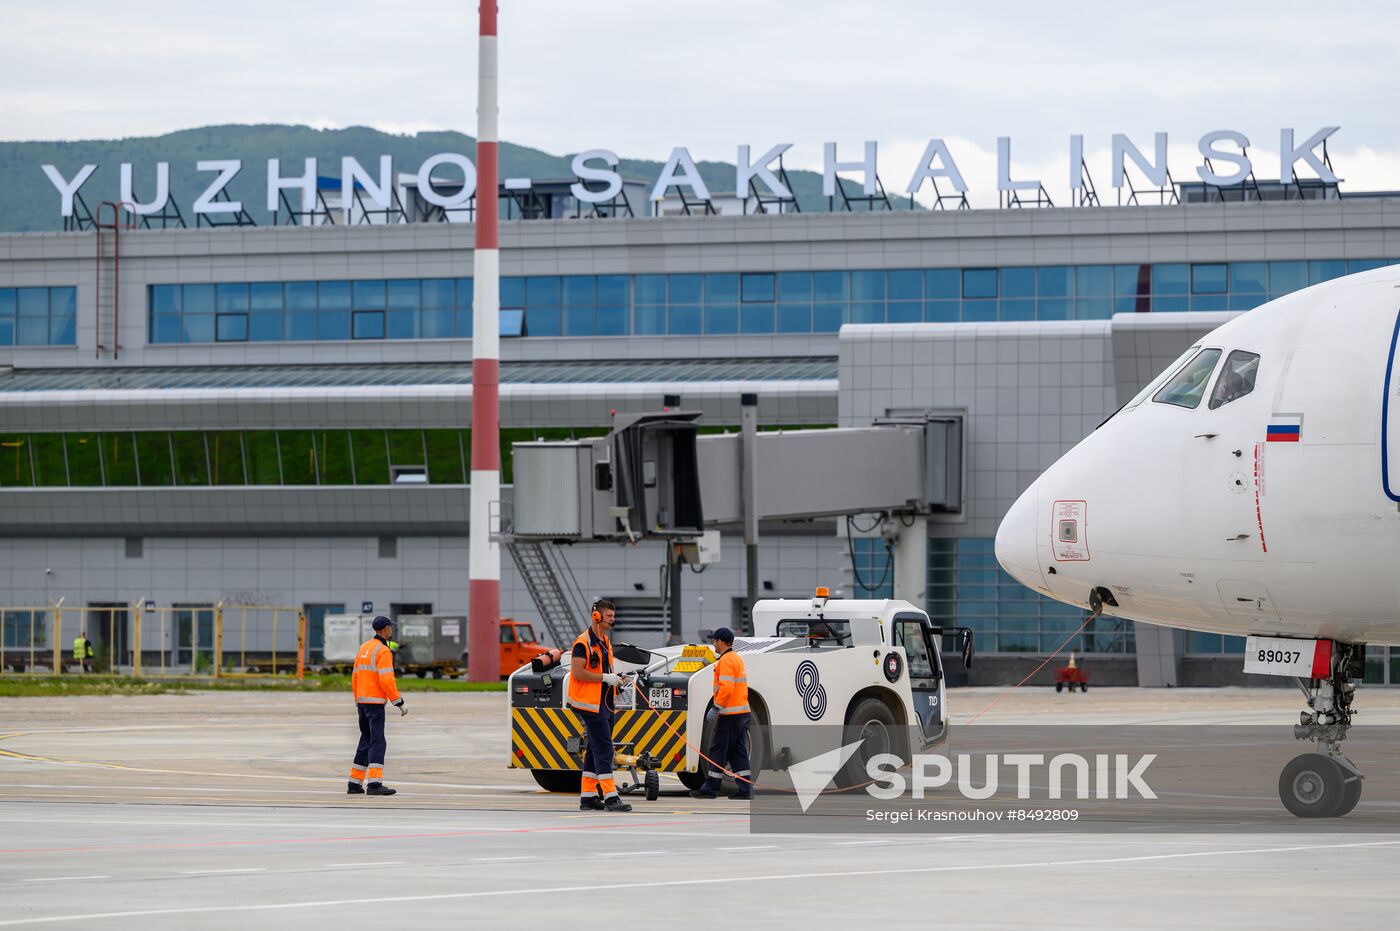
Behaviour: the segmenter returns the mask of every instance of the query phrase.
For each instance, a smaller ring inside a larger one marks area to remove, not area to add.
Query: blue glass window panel
[[[1385,261],[1378,259],[1367,259],[1363,260],[1348,260],[1346,263],[1347,274],[1353,274],[1385,266]]]
[[[1228,296],[1224,294],[1194,294],[1191,298],[1191,311],[1220,311],[1228,309]]]
[[[645,305],[635,307],[633,332],[640,335],[660,335],[666,333],[666,307],[657,305]]]
[[[474,320],[474,310],[470,307],[464,308],[460,307],[454,312],[455,322],[455,335],[460,338],[470,338],[473,332]]]
[[[281,283],[259,282],[250,285],[250,310],[279,311],[283,308],[283,292]]]
[[[739,276],[735,274],[705,274],[705,304],[725,305],[737,303],[739,299]]]
[[[70,287],[56,287],[50,289],[50,309],[52,314],[60,316],[76,315],[76,288]]]
[[[812,332],[812,305],[808,303],[785,303],[777,305],[777,331],[785,333],[799,333]]]
[[[249,306],[248,284],[218,284],[216,288],[216,307],[219,313],[248,311]]]
[[[1269,290],[1272,295],[1279,296],[1301,289],[1307,285],[1307,277],[1306,264],[1302,261],[1275,261],[1269,263]]]
[[[1221,262],[1212,264],[1195,264],[1191,266],[1191,290],[1193,294],[1223,294],[1228,290],[1227,273],[1227,266]]]
[[[997,302],[993,300],[962,301],[962,307],[961,320],[968,322],[991,322],[997,320]]]
[[[20,317],[47,317],[49,312],[49,294],[47,288],[19,288],[18,293],[18,313]]]
[[[217,318],[216,336],[218,341],[246,341],[248,337],[248,316],[242,312],[232,314],[220,314]]]
[[[286,322],[285,339],[293,341],[308,341],[317,339],[317,317],[315,313],[302,312],[286,314]]]
[[[1152,300],[1152,311],[1157,312],[1184,312],[1189,310],[1189,298],[1185,296],[1167,296],[1153,295]]]
[[[1267,295],[1251,293],[1231,293],[1228,297],[1228,305],[1230,310],[1250,310],[1265,303],[1268,299]]]
[[[1316,284],[1346,275],[1346,262],[1339,260],[1310,260],[1308,264],[1308,284]]]
[[[594,335],[596,324],[596,311],[594,305],[586,306],[566,306],[563,310],[563,336],[587,336]]]
[[[150,288],[150,306],[152,314],[161,315],[173,315],[179,313],[180,305],[180,287],[175,285],[157,285]],[[6,289],[9,295],[12,309],[14,293],[12,289]]]
[[[16,312],[16,296],[15,289],[11,288],[0,288],[0,316],[8,316],[13,317]],[[178,311],[178,304],[175,311],[168,311],[173,313]]]
[[[386,305],[386,282],[382,280],[353,281],[352,288],[352,295],[353,305],[356,310],[383,310]]]
[[[527,310],[524,335],[533,336],[561,336],[561,312],[559,307],[529,306]],[[430,335],[427,329],[427,322],[425,317],[423,336],[426,337]]]
[[[353,339],[382,339],[385,335],[385,315],[383,311],[357,311],[353,317]]]
[[[1113,298],[1113,309],[1115,313],[1133,313],[1138,311],[1140,302],[1145,302],[1148,298],[1144,295],[1143,297],[1133,296],[1121,296]]]
[[[504,337],[521,337],[524,332],[524,310],[517,308],[512,309],[500,309],[499,314],[499,334]]]
[[[1141,271],[1145,266],[1135,265],[1120,265],[1114,267],[1114,295],[1120,297],[1134,297],[1138,295],[1141,278]]]
[[[628,306],[601,306],[597,308],[596,323],[596,333],[600,336],[617,336],[628,335]]]
[[[1067,298],[1039,298],[1036,303],[1036,314],[1038,320],[1063,320],[1070,319],[1072,301]]]
[[[1223,643],[1222,635],[1209,633],[1192,631],[1188,632],[1187,653],[1204,654],[1218,654],[1222,652]]]
[[[215,331],[215,319],[213,315],[192,315],[186,314],[181,318],[182,332],[182,343],[202,343],[214,341]]]
[[[1034,299],[1002,299],[999,303],[999,319],[1003,321],[1027,321],[1035,319],[1036,306]]]
[[[285,285],[285,305],[288,310],[305,310],[314,311],[317,306],[317,285],[313,282],[290,282]]]
[[[18,318],[18,330],[17,345],[27,346],[34,345],[46,345],[49,339],[48,318],[47,316],[35,318]],[[208,318],[212,323],[212,318]]]
[[[922,318],[922,303],[918,301],[891,301],[887,306],[887,323],[903,323],[920,322]]]
[[[421,305],[421,281],[417,279],[401,279],[387,281],[387,307],[391,310],[417,310]]]
[[[702,303],[703,287],[703,278],[699,275],[690,275],[671,275],[667,277],[668,285],[667,300],[673,304],[698,304]]]
[[[634,278],[635,296],[636,303],[641,304],[659,305],[665,303],[667,299],[666,289],[667,284],[665,275],[639,275]]]
[[[419,324],[421,338],[450,338],[454,335],[456,312],[450,309],[421,310]],[[554,308],[554,314],[557,322],[558,309]],[[548,335],[557,335],[557,328],[555,333]]]
[[[49,336],[50,344],[56,346],[76,344],[76,338],[75,316],[69,315],[50,317],[50,332]]]
[[[525,279],[518,277],[501,277],[500,282],[500,307],[519,308],[525,306]]]
[[[979,269],[964,269],[962,273],[963,298],[995,298],[998,293],[998,270],[994,268],[981,268]]]
[[[180,342],[180,319],[176,317],[168,317],[164,316],[155,318],[151,322],[151,339],[154,344],[172,344]]]
[[[776,275],[776,288],[778,301],[801,303],[811,302],[813,292],[812,277],[810,272],[783,272]]]
[[[771,303],[747,303],[742,305],[740,325],[742,333],[773,333],[775,328],[775,306]]]
[[[426,310],[444,311],[453,309],[455,302],[455,281],[451,279],[424,279],[422,283],[422,307]]]
[[[924,274],[924,288],[925,296],[929,298],[936,298],[959,299],[961,295],[961,273],[959,269],[945,268],[927,270]]]
[[[892,301],[899,300],[921,300],[923,296],[922,289],[922,272],[915,270],[892,270],[887,272],[887,298]]]
[[[954,300],[940,300],[936,301],[925,301],[923,305],[925,322],[956,322],[960,320],[960,301]]]
[[[0,346],[13,346],[15,339],[15,319],[12,317],[0,317]],[[152,342],[156,342],[153,338]]]
[[[460,278],[455,280],[455,299],[454,306],[460,310],[469,310],[473,309],[474,293],[473,279],[467,278]]]
[[[1075,319],[1107,319],[1112,316],[1113,308],[1113,300],[1109,298],[1086,298],[1080,297],[1075,300]]]
[[[628,276],[622,275],[607,275],[605,276],[596,276],[597,303],[601,306],[625,306],[630,303],[630,289]]]
[[[675,335],[692,335],[701,333],[701,311],[699,305],[670,305],[667,310],[668,314],[667,333]]]
[[[282,337],[283,318],[280,312],[268,312],[260,313],[255,311],[250,315],[249,337],[250,341],[280,341]]]
[[[418,310],[391,310],[387,312],[386,335],[388,339],[410,339],[417,338],[418,318]]]
[[[738,304],[727,304],[707,303],[705,307],[704,324],[704,331],[706,335],[721,334],[732,334],[738,332]]]
[[[596,305],[596,280],[592,275],[587,276],[567,276],[562,279],[562,302],[565,307],[592,307]]]
[[[1113,294],[1113,266],[1105,265],[1087,265],[1075,267],[1075,297],[1107,297]]]
[[[838,303],[818,303],[813,306],[813,322],[812,331],[819,333],[833,333],[838,332],[843,321],[845,305]]]
[[[848,273],[840,271],[813,272],[813,294],[816,302],[834,302],[847,300],[849,292]]]
[[[322,311],[348,311],[351,307],[351,294],[350,281],[325,281],[318,284],[318,309]],[[347,314],[345,328],[348,339],[349,323]]]
[[[1173,263],[1169,264],[1156,264],[1152,266],[1152,292],[1154,296],[1168,294],[1188,294],[1190,289],[1190,267],[1183,263]]]
[[[853,301],[883,301],[886,296],[886,273],[880,270],[850,272],[850,279],[851,297]]]
[[[753,302],[773,302],[775,298],[775,282],[773,274],[761,273],[754,273],[741,275],[741,287],[742,301],[746,303]]]
[[[537,276],[526,278],[526,307],[543,306],[558,306],[561,301],[561,288],[560,279],[555,276]],[[428,281],[425,281],[425,307],[427,300],[426,293]],[[529,323],[527,314],[527,328]]]
[[[1231,293],[1266,293],[1268,289],[1268,265],[1264,262],[1237,263],[1229,264],[1229,289]]]
[[[1227,654],[1243,654],[1246,646],[1246,638],[1237,636],[1223,635],[1223,652]]]
[[[347,340],[351,338],[351,323],[349,310],[322,310],[317,314],[317,340]]]
[[[1005,297],[1033,297],[1036,292],[1036,269],[1032,267],[1013,267],[1000,269],[1000,296]]]
[[[850,308],[850,322],[857,324],[877,324],[886,322],[884,301],[852,301]]]
[[[1037,268],[1037,295],[1041,297],[1072,297],[1074,280],[1073,269],[1067,266],[1047,266]]]
[[[212,314],[215,310],[215,289],[213,285],[183,285],[182,290],[182,312],[187,313],[208,313]]]

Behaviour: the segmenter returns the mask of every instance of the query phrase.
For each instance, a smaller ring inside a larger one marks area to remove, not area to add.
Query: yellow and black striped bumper
[[[513,708],[511,713],[512,727],[510,768],[573,770],[581,769],[585,739],[583,725],[570,710],[557,708]],[[619,752],[638,755],[648,753],[659,762],[658,769],[665,771],[682,771],[686,769],[686,711],[623,710],[618,713],[614,726],[613,738],[615,743],[631,743],[630,747],[619,748]]]

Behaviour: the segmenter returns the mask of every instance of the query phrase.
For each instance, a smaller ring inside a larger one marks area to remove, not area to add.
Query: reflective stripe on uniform
[[[726,715],[742,713],[750,713],[750,705],[741,705],[739,706],[733,706],[719,709],[719,714]]]
[[[736,682],[740,682],[747,683],[747,676],[734,677],[736,676],[719,675],[719,681]]]
[[[377,671],[379,675],[391,674],[392,675],[394,671],[392,667],[386,667]]]
[[[368,704],[386,704],[387,700],[386,698],[378,697],[357,697],[357,703]]]
[[[574,707],[593,712],[599,712],[599,705],[595,704],[590,704],[576,700],[571,699],[569,704]]]

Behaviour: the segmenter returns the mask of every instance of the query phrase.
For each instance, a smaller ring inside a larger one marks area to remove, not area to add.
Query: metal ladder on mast
[[[94,224],[96,243],[95,284],[96,334],[95,356],[100,359],[107,351],[115,361],[119,356],[120,344],[120,236],[123,229],[134,230],[135,220],[134,206],[123,202],[104,201],[98,204]]]
[[[556,545],[537,541],[516,539],[505,544],[539,613],[541,621],[555,645],[565,649],[583,627],[588,602],[562,553]]]

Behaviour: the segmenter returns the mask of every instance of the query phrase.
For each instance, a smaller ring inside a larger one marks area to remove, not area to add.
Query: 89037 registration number
[[[1331,641],[1251,636],[1246,641],[1244,673],[1308,678],[1325,676],[1330,673],[1331,653]]]

